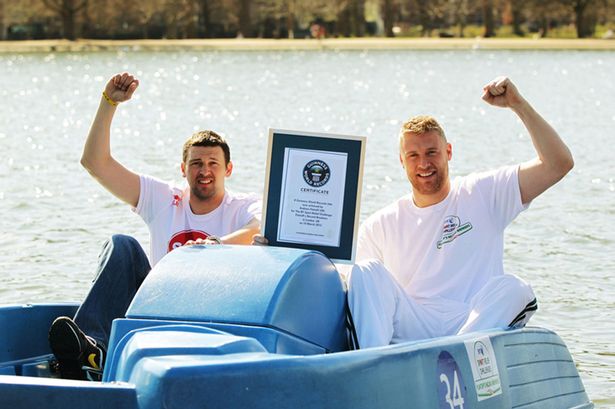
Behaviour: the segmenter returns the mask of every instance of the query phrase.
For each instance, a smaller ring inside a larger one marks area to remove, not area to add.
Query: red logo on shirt
[[[172,205],[177,207],[181,201],[182,199],[182,197],[181,196],[176,194],[173,197]]]
[[[172,236],[169,242],[168,248],[168,252],[169,252],[176,248],[183,246],[187,242],[191,240],[205,239],[211,235],[203,231],[193,230],[185,230],[179,232]]]

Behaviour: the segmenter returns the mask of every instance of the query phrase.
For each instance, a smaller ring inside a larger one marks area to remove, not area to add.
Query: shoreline
[[[310,39],[190,39],[174,40],[98,40],[80,39],[75,41],[63,40],[42,40],[0,41],[0,53],[38,53],[63,52],[130,51],[250,51],[327,50],[496,50],[615,50],[615,40],[595,39],[549,39],[483,38],[339,38],[322,40]]]

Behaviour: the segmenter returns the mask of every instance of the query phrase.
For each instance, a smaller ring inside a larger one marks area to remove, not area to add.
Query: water
[[[128,69],[142,80],[133,100],[120,106],[113,125],[112,149],[116,158],[130,168],[165,179],[180,181],[181,143],[196,129],[211,128],[228,136],[236,169],[228,182],[232,190],[263,192],[267,127],[366,135],[368,139],[361,219],[409,190],[397,158],[396,133],[403,119],[428,112],[440,119],[453,146],[452,176],[524,161],[535,156],[530,139],[512,112],[488,106],[480,100],[482,85],[503,72],[513,79],[521,91],[560,133],[574,154],[576,165],[568,177],[536,200],[506,231],[506,269],[532,282],[541,306],[532,323],[553,329],[566,341],[578,365],[587,390],[597,407],[615,407],[615,269],[613,217],[615,213],[615,168],[613,138],[615,123],[615,52],[480,51],[216,52],[149,53],[125,51],[115,53],[0,55],[0,233],[0,304],[82,299],[88,289],[100,245],[105,238],[116,232],[133,234],[148,248],[147,230],[141,220],[91,179],[78,163],[85,138],[106,80],[114,73]]]

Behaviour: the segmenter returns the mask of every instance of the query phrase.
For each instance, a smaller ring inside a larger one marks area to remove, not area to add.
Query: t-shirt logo
[[[181,202],[182,198],[180,195],[176,194],[174,196],[173,194],[173,199],[172,204],[173,206],[178,207]]]
[[[458,216],[452,215],[445,217],[443,224],[442,238],[437,243],[437,248],[441,249],[444,244],[449,243],[456,239],[458,237],[466,233],[472,229],[472,225],[469,221],[461,225],[460,220]]]
[[[168,249],[168,253],[176,248],[183,246],[187,242],[191,240],[196,240],[200,238],[205,240],[210,234],[202,231],[194,230],[183,230],[173,235],[169,242]]]

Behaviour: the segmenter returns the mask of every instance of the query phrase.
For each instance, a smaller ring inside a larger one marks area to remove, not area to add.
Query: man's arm
[[[260,229],[260,222],[257,218],[253,218],[251,221],[241,228],[220,238],[223,244],[252,244],[253,237],[259,233]]]
[[[140,181],[138,175],[126,168],[112,157],[110,147],[110,133],[111,123],[118,104],[131,98],[139,83],[132,75],[126,73],[116,75],[110,79],[105,88],[104,94],[101,98],[100,104],[86,141],[81,159],[81,163],[95,179],[109,191],[124,202],[136,207],[138,202],[140,191]]]
[[[194,240],[190,240],[185,243],[184,246],[210,244],[253,244],[268,245],[268,241],[264,237],[259,234],[260,226],[260,221],[256,218],[254,218],[245,225],[239,229],[215,240],[207,238],[203,239],[201,238]]]
[[[522,203],[527,204],[561,179],[571,170],[574,164],[573,158],[569,149],[560,138],[557,133],[533,108],[520,94],[515,85],[507,77],[498,77],[484,87],[483,99],[491,105],[510,108],[517,114],[524,124],[530,135],[538,157],[520,165],[519,172],[519,181]]]

